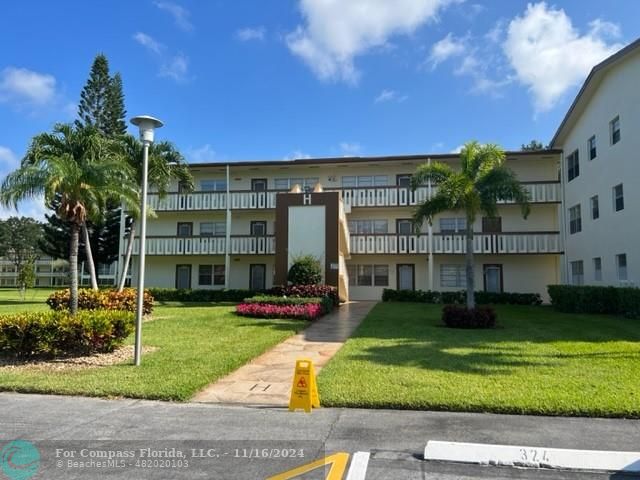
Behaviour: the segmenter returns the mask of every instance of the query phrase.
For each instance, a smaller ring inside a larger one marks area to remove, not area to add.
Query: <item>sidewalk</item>
[[[315,322],[307,329],[283,342],[227,376],[212,384],[194,396],[192,401],[203,403],[238,403],[252,405],[288,406],[292,377],[296,360],[300,358],[308,358],[312,360],[317,372],[333,357],[377,302],[352,302],[340,306],[337,310]]]

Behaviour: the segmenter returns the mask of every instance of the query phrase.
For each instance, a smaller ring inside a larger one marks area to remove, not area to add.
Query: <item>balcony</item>
[[[224,255],[226,251],[226,237],[202,236],[181,237],[171,236],[148,236],[146,242],[146,255]],[[230,239],[231,243],[230,254],[269,255],[275,254],[275,236],[248,236],[232,235]],[[134,242],[133,253],[138,256],[140,250],[139,245],[139,239],[135,238]]]
[[[419,187],[415,192],[406,187],[387,186],[383,187],[334,188],[326,187],[325,191],[339,191],[344,205],[345,213],[350,213],[352,208],[365,207],[401,207],[418,205],[428,198],[428,187]],[[149,194],[148,198],[149,206],[156,211],[204,211],[227,210],[227,192],[193,192],[191,193],[170,193],[161,199],[158,194]],[[229,193],[230,202],[229,207],[233,210],[255,210],[274,209],[276,204],[276,195],[285,191],[268,190],[270,191],[233,191]],[[560,182],[523,182],[523,186],[529,193],[531,203],[560,203]],[[437,188],[435,185],[432,189],[432,194],[436,194]],[[513,202],[501,201],[506,204]]]
[[[559,232],[509,232],[505,233],[474,233],[474,253],[479,254],[554,254],[562,252],[560,236]],[[427,234],[415,235],[379,234],[375,235],[351,235],[351,254],[429,254],[429,239]],[[433,235],[432,254],[466,254],[466,243],[465,236],[461,234],[444,234],[438,233]]]

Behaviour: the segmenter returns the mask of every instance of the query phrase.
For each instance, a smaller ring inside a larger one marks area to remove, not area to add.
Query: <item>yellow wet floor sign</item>
[[[309,359],[300,359],[296,361],[295,372],[293,378],[289,407],[290,412],[299,409],[303,409],[306,413],[311,412],[311,408],[319,408],[320,404],[313,362]]]
[[[338,452],[315,461],[268,478],[265,480],[290,480],[310,472],[318,468],[330,465],[330,469],[328,471],[324,470],[326,475],[325,480],[342,480],[350,455],[345,452]]]

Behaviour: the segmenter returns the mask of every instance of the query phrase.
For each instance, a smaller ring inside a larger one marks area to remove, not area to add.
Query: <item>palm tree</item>
[[[188,190],[193,190],[193,178],[184,158],[172,143],[164,141],[152,144],[149,149],[149,162],[148,181],[161,197],[165,196],[173,181],[177,180]],[[135,173],[135,182],[138,191],[142,180],[142,166],[143,144],[133,136],[127,135],[122,140],[127,160]],[[139,200],[135,207],[130,210],[131,223],[128,233],[128,242],[123,266],[118,285],[118,291],[123,291],[131,259],[135,234],[135,221],[139,218],[140,210]],[[149,216],[156,215],[152,210],[148,208]]]
[[[460,152],[461,167],[458,171],[441,162],[420,165],[412,178],[411,186],[414,191],[430,179],[437,187],[437,191],[432,197],[417,207],[413,217],[414,224],[418,230],[425,220],[431,224],[435,215],[448,210],[463,211],[466,217],[466,298],[467,308],[475,308],[474,278],[473,226],[478,214],[483,213],[489,217],[497,217],[497,201],[502,200],[511,200],[521,205],[523,218],[527,217],[530,211],[527,192],[518,181],[514,172],[504,165],[505,153],[502,148],[494,144],[480,144],[475,141],[467,143]]]
[[[92,127],[74,127],[68,124],[57,124],[51,133],[42,133],[34,137],[19,168],[5,178],[0,188],[0,204],[14,207],[22,200],[43,195],[45,203],[49,204],[55,199],[59,199],[58,215],[71,224],[70,254],[69,259],[71,277],[70,282],[71,291],[70,308],[72,314],[76,314],[78,303],[78,248],[80,231],[84,227],[86,219],[96,216],[107,201],[115,199],[128,205],[136,202],[136,191],[133,183],[134,173],[123,157],[121,145],[117,142],[107,139]]]

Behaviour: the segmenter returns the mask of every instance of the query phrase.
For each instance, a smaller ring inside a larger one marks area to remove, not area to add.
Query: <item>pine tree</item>
[[[124,98],[122,82],[120,74],[116,73],[111,80],[108,88],[105,108],[106,112],[106,122],[104,130],[106,135],[125,135],[127,130],[125,121],[126,113],[124,102]]]
[[[96,56],[92,65],[89,78],[81,93],[81,97],[78,109],[78,115],[79,119],[75,122],[78,127],[93,126],[102,132],[106,133],[109,115],[107,111],[109,93],[112,80],[109,75],[109,67],[107,58],[102,53]]]
[[[74,123],[79,127],[94,126],[106,136],[122,135],[126,133],[124,97],[121,77],[119,73],[110,78],[108,61],[105,55],[99,54],[95,58],[87,81],[81,92],[78,110],[78,118]],[[118,259],[120,227],[120,207],[116,204],[110,204],[104,212],[103,218],[97,222],[87,222],[93,257],[96,264],[108,264]],[[69,258],[69,240],[71,236],[71,225],[57,215],[57,205],[53,204],[48,207],[54,212],[45,216],[47,220],[44,227],[44,237],[40,243],[40,248],[46,253],[56,258]],[[83,239],[80,235],[79,261],[85,261],[86,257]]]

